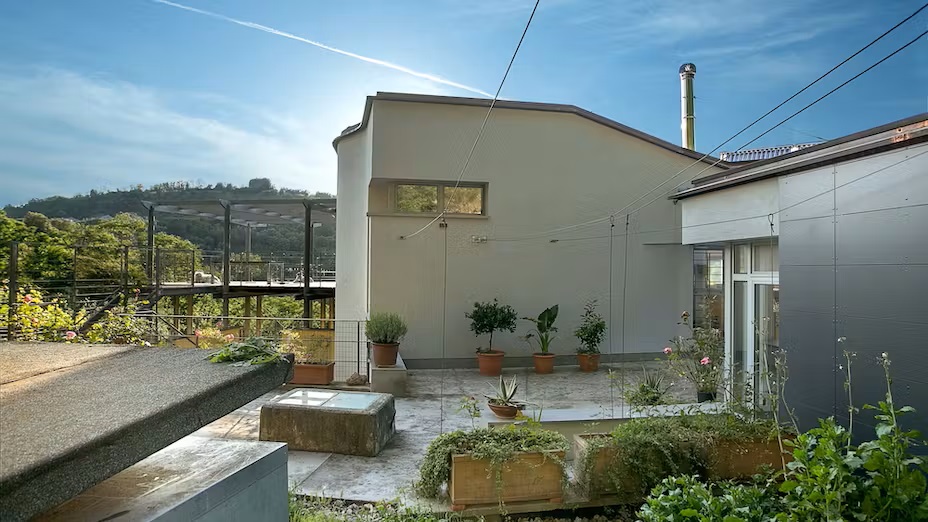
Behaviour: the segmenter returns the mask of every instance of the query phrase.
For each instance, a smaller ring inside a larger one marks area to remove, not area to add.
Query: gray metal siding
[[[853,401],[857,407],[885,399],[886,386],[879,360],[882,352],[889,353],[896,406],[913,405],[918,412],[903,419],[903,426],[928,433],[928,320],[924,305],[928,291],[928,154],[915,158],[928,146],[921,145],[780,178],[780,201],[783,208],[830,189],[828,193],[782,212],[780,229],[781,345],[786,349],[790,375],[785,397],[789,406],[794,408],[803,429],[815,425],[818,417],[832,415],[847,418],[847,395],[844,385],[844,350],[857,353],[852,367]],[[855,423],[855,438],[874,437],[872,412],[862,411]],[[913,159],[874,174],[869,174],[908,157]]]

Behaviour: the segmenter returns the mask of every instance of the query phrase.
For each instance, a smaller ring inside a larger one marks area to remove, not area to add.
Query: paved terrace
[[[287,362],[262,366],[237,366],[208,363],[202,350],[25,343],[1,343],[0,348],[0,511],[4,521],[25,520],[66,500],[209,423],[233,411],[285,382],[292,366]]]
[[[408,398],[395,398],[397,433],[377,458],[297,451],[289,451],[289,479],[297,494],[318,495],[358,501],[377,501],[408,497],[411,485],[418,475],[418,467],[430,441],[444,431],[472,428],[468,415],[456,411],[464,394],[482,398],[499,379],[480,376],[476,370],[462,369],[409,371]],[[566,416],[589,418],[591,425],[599,419],[630,414],[621,399],[621,379],[624,374],[629,389],[641,380],[643,366],[653,371],[664,367],[661,362],[614,364],[615,376],[611,381],[605,368],[595,373],[582,373],[575,367],[558,367],[552,375],[537,375],[530,369],[507,369],[506,374],[519,374],[520,388],[518,398],[544,405],[544,417],[554,419]],[[257,440],[259,412],[263,404],[286,391],[282,388],[271,392],[196,432],[196,436]],[[672,388],[673,396],[681,402],[693,402],[695,391],[685,383],[677,382]],[[478,426],[497,420],[482,401],[483,411]],[[610,383],[615,381],[617,388],[611,390]]]

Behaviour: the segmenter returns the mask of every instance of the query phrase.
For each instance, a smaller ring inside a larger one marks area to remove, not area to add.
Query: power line
[[[743,149],[803,112],[818,103],[884,62],[908,47],[912,45],[926,35],[928,35],[928,29],[918,36],[904,45],[870,66],[813,101],[779,122],[769,129],[743,145],[737,149],[739,151]],[[657,200],[666,196],[670,193],[678,189],[683,185],[693,180],[713,165],[710,165],[699,172],[695,175],[677,185],[672,189],[657,196],[644,205],[632,211],[635,212],[642,210]]]
[[[713,153],[742,134],[768,116],[813,86],[913,18],[928,7],[928,2],[873,40],[846,58],[813,81],[768,111],[740,130],[700,158],[665,180],[624,207],[606,216],[581,223],[565,226],[534,234],[540,237],[548,236],[560,232],[597,224],[608,220],[627,210],[640,201],[661,188],[694,166],[706,160]],[[754,142],[836,91],[904,49],[911,45],[927,33],[927,31],[831,91],[777,124],[736,150],[740,150]],[[720,158],[674,188],[675,189],[697,177],[701,174],[719,163]],[[653,200],[632,212],[637,211],[651,204]]]
[[[487,112],[479,129],[477,136],[465,159],[452,191],[451,197],[444,207],[441,213],[424,226],[411,234],[401,236],[401,239],[406,239],[414,237],[427,229],[436,222],[444,218],[455,196],[469,164],[483,135],[489,119],[516,58],[537,10],[540,0],[536,0],[533,8],[510,60],[493,98],[492,99]]]

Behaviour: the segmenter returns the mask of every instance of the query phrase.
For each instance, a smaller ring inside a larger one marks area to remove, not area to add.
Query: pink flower
[[[197,329],[194,333],[196,337],[198,337],[202,336],[202,334],[201,330]]]
[[[708,356],[706,356],[700,360],[700,364],[703,365],[707,365],[711,362]]]
[[[72,340],[77,336],[76,332],[72,331],[67,331],[65,335],[66,339],[70,341],[71,340]]]
[[[668,346],[663,349],[663,353],[666,355],[668,355],[672,353],[672,348]]]
[[[225,339],[228,341],[230,341],[234,340],[235,337],[234,334],[230,334],[232,333],[225,335]]]
[[[32,298],[31,294],[27,294],[23,297],[23,301],[26,303],[31,303],[33,300],[33,296]]]

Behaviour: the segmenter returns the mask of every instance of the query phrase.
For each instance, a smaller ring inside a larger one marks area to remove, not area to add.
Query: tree
[[[269,191],[274,190],[273,184],[271,182],[268,178],[255,178],[248,181],[248,188],[254,191]]]

